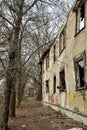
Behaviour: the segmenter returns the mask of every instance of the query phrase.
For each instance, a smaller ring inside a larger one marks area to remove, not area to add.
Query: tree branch
[[[13,9],[12,4],[10,0],[11,5],[5,0],[3,0],[6,5],[9,9],[9,10],[14,12],[15,13],[16,12],[14,8]]]
[[[40,46],[31,53],[31,54],[28,58],[23,64],[22,67],[28,62],[34,53],[35,53],[44,46],[51,42],[52,41],[48,41],[48,42]],[[58,33],[54,39],[51,44],[53,44],[55,40],[58,35]]]
[[[0,60],[4,69],[6,70],[5,64],[4,63],[2,59],[0,57]]]
[[[1,14],[0,13],[0,17],[5,20],[11,25],[12,25],[13,28],[13,24],[5,17]]]
[[[33,0],[35,1],[31,4],[32,5],[28,7],[24,13],[23,11],[23,15],[26,15],[29,10],[36,4],[38,0]]]

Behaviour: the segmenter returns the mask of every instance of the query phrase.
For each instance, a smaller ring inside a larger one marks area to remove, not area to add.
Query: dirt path
[[[9,123],[10,130],[65,130],[76,127],[81,128],[83,128],[83,130],[87,130],[87,126],[84,126],[84,125],[74,121],[71,119],[47,107],[43,106],[40,102],[36,101],[31,101],[31,100],[27,103],[23,103],[21,107],[19,108],[17,108],[17,117],[15,118],[10,118]]]

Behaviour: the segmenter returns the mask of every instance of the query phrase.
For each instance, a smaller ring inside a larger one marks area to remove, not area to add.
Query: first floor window
[[[47,80],[46,83],[46,93],[49,93],[49,80]]]
[[[56,76],[54,76],[53,81],[53,93],[56,93]]]
[[[60,75],[60,89],[62,90],[66,90],[66,86],[65,79],[65,70],[63,69],[60,73],[59,77]]]
[[[85,65],[84,57],[82,57],[78,59],[75,61],[75,66],[76,80],[76,85],[77,89],[79,89],[84,88],[85,84],[85,75],[84,71]]]

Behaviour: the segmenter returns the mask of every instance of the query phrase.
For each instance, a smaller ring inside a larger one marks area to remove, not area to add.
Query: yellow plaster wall
[[[44,84],[44,89],[45,87],[45,81],[49,79],[50,81],[50,90],[49,94],[45,94],[44,99],[46,101],[48,101],[48,96],[54,97],[56,96],[58,99],[58,104],[63,107],[66,108],[71,109],[69,110],[77,111],[82,113],[87,114],[87,90],[76,91],[75,73],[73,59],[85,50],[86,54],[86,65],[87,63],[87,1],[86,4],[86,26],[76,37],[75,34],[75,25],[76,23],[75,12],[71,11],[68,18],[66,28],[66,47],[64,51],[63,51],[61,55],[59,55],[59,41],[58,39],[55,41],[56,47],[57,45],[56,52],[57,59],[55,63],[53,63],[53,45],[50,49],[50,66],[47,71],[46,68],[43,75],[43,81],[42,81]],[[58,91],[60,90],[56,89],[56,93],[55,96],[53,96],[53,76],[56,75],[57,77],[57,85],[56,87],[59,85],[59,75],[60,69],[64,66],[65,68],[65,76],[66,82],[67,92],[60,92]],[[44,59],[44,69],[46,65],[46,59]],[[85,70],[86,76],[87,74],[87,73]],[[87,80],[87,76],[86,77],[86,82]],[[86,68],[87,70],[87,65]],[[63,99],[64,96],[64,101]],[[84,98],[85,96],[85,100]]]
[[[80,90],[76,91],[75,73],[73,59],[74,58],[80,54],[84,51],[86,52],[86,65],[87,63],[87,1],[86,4],[86,26],[80,33],[75,36],[75,25],[76,21],[75,14],[73,11],[70,12],[67,23],[66,36],[67,34],[66,38],[67,36],[66,43],[66,49],[67,63],[69,63],[69,66],[68,71],[66,68],[66,74],[68,78],[65,80],[67,80],[67,84],[68,88],[67,97],[69,101],[69,106],[68,106],[70,109],[75,111],[75,107],[76,108],[82,113],[87,114],[87,90]],[[87,71],[85,71],[86,79],[87,82]],[[86,68],[87,70],[87,65]]]

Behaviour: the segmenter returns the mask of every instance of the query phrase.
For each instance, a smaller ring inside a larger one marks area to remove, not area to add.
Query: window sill
[[[59,89],[60,92],[66,92],[66,89]]]
[[[85,90],[87,89],[86,87],[82,87],[80,88],[76,88],[76,91],[80,91]]]
[[[76,31],[75,37],[81,32],[85,29],[86,26],[85,25],[82,29],[77,32]]]
[[[65,92],[68,91],[60,86],[56,87],[58,88],[60,92]]]

